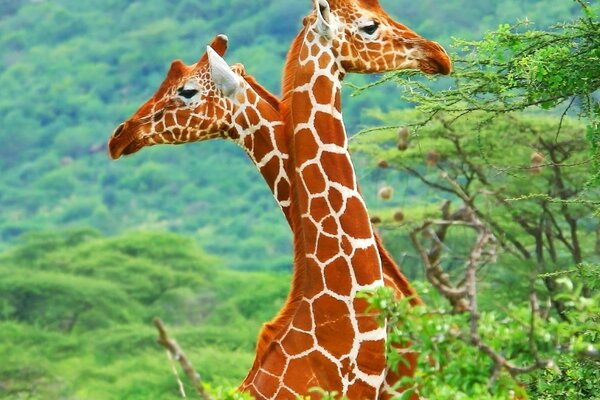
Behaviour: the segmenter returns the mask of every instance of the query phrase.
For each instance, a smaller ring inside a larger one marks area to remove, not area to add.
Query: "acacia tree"
[[[423,354],[419,376],[403,383],[415,385],[425,397],[444,398],[527,397],[527,392],[537,398],[589,398],[600,383],[598,353],[600,229],[594,215],[599,208],[600,110],[595,93],[600,86],[600,24],[596,8],[578,1],[584,13],[579,20],[544,31],[527,30],[527,24],[504,25],[478,42],[456,42],[462,56],[457,56],[450,89],[439,91],[405,73],[385,77],[403,85],[407,99],[417,104],[418,111],[374,115],[385,121],[399,119],[412,128],[382,128],[379,134],[359,135],[353,141],[354,150],[367,155],[381,167],[397,169],[417,179],[431,194],[428,204],[398,213],[381,211],[376,219],[389,242],[407,235],[431,288],[429,310],[411,310],[381,294],[372,300],[393,322],[392,339],[412,343]],[[581,122],[567,116],[578,112]]]

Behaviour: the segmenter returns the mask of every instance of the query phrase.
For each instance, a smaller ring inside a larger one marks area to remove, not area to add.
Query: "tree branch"
[[[191,363],[186,356],[175,340],[170,338],[163,322],[158,318],[154,318],[153,323],[156,328],[157,328],[159,335],[158,343],[166,349],[174,360],[178,361],[186,375],[190,380],[202,400],[214,400],[205,390],[202,384],[200,375],[196,372]]]

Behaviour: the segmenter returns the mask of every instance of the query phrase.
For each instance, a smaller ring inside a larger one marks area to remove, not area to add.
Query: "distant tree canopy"
[[[104,145],[113,128],[132,113],[159,85],[172,59],[179,58],[192,64],[215,34],[224,33],[231,39],[227,61],[244,63],[248,71],[275,93],[279,92],[281,71],[289,43],[300,27],[302,17],[310,11],[311,1],[172,0],[81,2],[73,0],[50,1],[0,1],[0,87],[0,169],[0,203],[4,215],[0,222],[0,248],[15,240],[20,234],[59,224],[90,225],[108,234],[142,226],[190,233],[210,252],[224,255],[231,266],[242,269],[290,269],[290,233],[266,186],[240,150],[227,143],[205,143],[194,146],[148,149],[131,159],[109,162]],[[441,3],[437,1],[403,2],[382,0],[382,5],[398,19],[425,36],[448,45],[452,36],[475,39],[501,22],[512,22],[525,16],[542,27],[573,16],[577,9],[571,1],[555,0],[542,4],[536,0],[487,2],[471,0]],[[345,90],[344,112],[350,132],[380,123],[367,110],[389,111],[409,106],[392,84],[350,99],[351,90]],[[351,80],[359,86],[373,79],[358,75]]]
[[[166,358],[156,343],[156,333],[151,324],[152,317],[159,316],[166,322],[207,380],[216,385],[233,386],[240,381],[251,365],[257,333],[261,324],[275,315],[287,293],[290,279],[287,274],[235,273],[225,268],[221,260],[202,251],[188,238],[175,234],[135,232],[107,239],[91,229],[74,229],[32,234],[23,239],[21,244],[0,255],[0,351],[3,361],[0,366],[0,397],[4,399],[51,399],[65,397],[90,397],[107,399],[144,398],[180,399]]]

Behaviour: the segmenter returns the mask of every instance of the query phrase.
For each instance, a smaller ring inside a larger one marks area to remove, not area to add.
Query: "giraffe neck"
[[[279,314],[270,322],[264,325],[259,335],[255,362],[241,386],[241,390],[250,391],[258,399],[289,395],[293,396],[305,392],[295,384],[286,385],[272,379],[276,374],[282,379],[296,360],[291,360],[282,349],[290,338],[299,339],[302,335],[302,319],[308,318],[311,311],[306,301],[302,301],[304,293],[310,293],[312,282],[309,278],[301,249],[303,244],[298,204],[290,204],[290,182],[294,176],[293,152],[289,153],[294,139],[293,129],[284,129],[278,124],[271,129],[261,123],[255,125],[260,128],[251,132],[242,133],[237,141],[244,149],[256,165],[274,194],[294,232],[295,250],[294,275],[290,293],[286,303]],[[398,296],[415,296],[412,304],[421,304],[414,291],[407,280],[400,272],[393,260],[383,247],[379,238],[376,236],[378,251],[384,267],[386,285],[392,287]],[[313,386],[326,387],[323,377],[319,377],[317,372],[312,378],[304,380],[305,389]],[[352,363],[345,359],[340,365],[348,370]],[[289,75],[295,76],[300,69],[294,66],[292,72],[285,77],[289,80]],[[344,383],[337,387],[330,385],[330,389],[344,391]],[[281,105],[283,115],[288,115],[285,105]],[[389,381],[393,384],[399,379],[397,377]],[[339,85],[338,81],[337,99],[339,99]],[[308,335],[304,335],[304,340],[309,340]],[[311,372],[310,366],[304,371]],[[345,132],[341,136],[345,142]],[[330,271],[336,272],[333,266]],[[303,37],[299,36],[297,41]]]
[[[250,122],[248,114],[258,115],[259,110],[244,111],[235,116],[235,120],[249,128],[240,129],[239,137],[235,138],[234,142],[244,150],[265,180],[288,222],[291,226],[290,213],[290,189],[291,185],[288,171],[289,157],[289,151],[288,144],[285,139],[284,126],[282,120],[270,121],[262,119],[258,122]]]
[[[284,352],[293,353],[288,347],[294,347],[285,340],[297,335],[309,344],[302,357],[306,364],[315,368],[312,374],[319,386],[353,398],[376,398],[383,383],[386,370],[384,348],[386,336],[385,329],[378,326],[375,316],[367,312],[366,302],[358,299],[358,292],[383,287],[383,275],[375,241],[365,204],[359,192],[353,167],[347,147],[347,141],[341,113],[340,94],[344,72],[328,46],[309,29],[304,34],[295,68],[286,69],[286,73],[294,76],[293,90],[284,99],[291,110],[286,119],[286,128],[292,130],[295,169],[293,193],[297,202],[306,255],[303,298],[290,329],[280,342]],[[298,385],[298,381],[290,378],[290,385]],[[310,385],[310,378],[302,382]],[[302,366],[297,361],[295,367]]]

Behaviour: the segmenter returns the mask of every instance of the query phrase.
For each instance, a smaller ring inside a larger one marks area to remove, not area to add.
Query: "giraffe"
[[[133,154],[145,147],[163,144],[181,144],[220,138],[231,141],[243,148],[266,181],[283,213],[289,221],[290,203],[290,181],[287,173],[289,154],[287,144],[284,139],[283,122],[279,111],[280,101],[257,83],[253,77],[246,74],[244,67],[239,64],[229,67],[222,58],[227,49],[228,39],[225,35],[217,35],[196,64],[187,66],[179,60],[173,61],[166,77],[155,94],[147,101],[126,121],[120,124],[111,135],[108,146],[110,158],[114,159]],[[294,290],[298,285],[292,284],[290,292],[283,308],[273,320],[264,324],[258,337],[256,351],[259,356],[280,327],[284,325],[297,296]],[[404,293],[412,294],[408,281],[400,274],[399,285],[405,285]]]
[[[246,384],[265,398],[291,398],[307,394],[310,387],[316,386],[352,399],[388,397],[394,394],[393,384],[399,377],[387,369],[384,349],[386,329],[378,324],[375,315],[369,313],[365,301],[358,296],[359,292],[384,286],[383,271],[377,251],[377,244],[365,204],[360,194],[348,149],[340,102],[341,82],[347,72],[371,73],[408,68],[417,68],[426,73],[448,74],[452,68],[449,58],[441,46],[425,39],[391,19],[383,10],[377,0],[314,0],[314,12],[304,20],[304,28],[295,39],[289,52],[284,73],[284,113],[286,128],[292,137],[292,161],[295,167],[292,179],[292,206],[299,209],[291,215],[300,215],[301,242],[306,253],[303,297],[289,326],[273,339],[253,376],[249,376]]]
[[[157,92],[127,121],[119,125],[109,141],[109,152],[113,159],[132,154],[147,146],[162,144],[180,144],[217,138],[231,140],[243,148],[260,171],[291,226],[290,205],[289,146],[285,136],[281,116],[273,114],[273,109],[278,110],[280,106],[279,101],[254,80],[241,65],[233,66],[231,72],[220,56],[226,51],[227,37],[218,35],[198,63],[192,66],[185,66],[179,61],[174,61],[167,76]],[[271,322],[264,324],[258,338],[256,360],[260,360],[266,346],[280,329],[286,325],[299,298],[300,279],[304,276],[294,262],[294,277],[289,296],[283,308]],[[377,236],[378,249],[384,264],[386,285],[392,288],[399,297],[408,297],[414,306],[422,303]],[[221,90],[224,81],[232,82],[230,86],[241,85],[242,96],[228,89]],[[211,73],[211,65],[217,67],[217,80]],[[244,100],[244,114],[241,113],[240,98]],[[233,125],[231,119],[241,121]],[[219,106],[209,105],[215,101]]]

